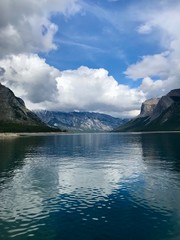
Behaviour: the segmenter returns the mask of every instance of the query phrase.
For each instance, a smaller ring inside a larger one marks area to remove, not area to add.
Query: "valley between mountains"
[[[112,131],[116,132],[149,131],[180,131],[180,89],[175,89],[171,91],[166,95],[161,97],[147,100],[142,104],[140,114],[136,117],[132,119],[116,118],[106,114],[91,112],[66,112],[42,110],[40,111],[31,111],[27,109],[23,100],[15,96],[13,92],[8,88],[1,84],[0,85],[0,132],[59,132],[63,131],[78,132],[103,132]]]

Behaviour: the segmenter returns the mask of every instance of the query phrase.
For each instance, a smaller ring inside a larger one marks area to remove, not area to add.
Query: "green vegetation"
[[[32,133],[33,132],[62,132],[62,130],[49,127],[44,125],[45,126],[41,125],[25,125],[21,123],[4,122],[1,121],[0,124],[0,131],[1,133],[6,132],[12,133],[17,132],[17,133],[22,132]]]

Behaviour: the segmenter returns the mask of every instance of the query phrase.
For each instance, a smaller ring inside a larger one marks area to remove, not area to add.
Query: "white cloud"
[[[27,55],[21,54],[19,55],[12,55],[6,58],[7,59],[0,60],[0,65],[4,70],[4,74],[1,80],[5,85],[9,87],[14,91],[17,96],[21,97],[31,105],[29,106],[36,106],[50,102],[54,102],[58,94],[58,90],[56,84],[56,78],[60,75],[60,71],[55,68],[50,66],[46,63],[44,59],[39,58],[37,54],[33,54]]]
[[[71,111],[75,109],[82,111],[91,111],[108,112],[114,115],[123,115],[134,114],[130,111],[138,110],[142,101],[144,100],[144,95],[140,90],[132,89],[125,85],[119,84],[113,77],[108,75],[108,71],[104,69],[91,69],[87,67],[82,66],[76,70],[71,70],[63,71],[61,77],[57,78],[59,93],[59,99],[58,104],[60,109],[65,109]]]
[[[9,0],[3,0],[0,4],[0,67],[4,70],[1,75],[1,81],[13,90],[17,96],[22,97],[25,101],[27,106],[32,109],[40,108],[64,111],[71,111],[75,110],[84,111],[97,111],[127,116],[133,115],[139,108],[142,100],[144,100],[144,96],[141,90],[131,89],[128,86],[119,84],[113,77],[108,75],[108,72],[104,69],[90,69],[87,67],[81,67],[76,70],[69,70],[61,72],[57,69],[49,65],[35,53],[43,51],[47,52],[57,48],[54,42],[54,35],[58,30],[58,26],[51,21],[51,15],[61,13],[67,16],[74,14],[80,10],[80,6],[77,0],[54,0],[50,1],[46,0],[28,0],[25,2],[21,0],[15,3]],[[82,4],[83,7],[88,5]]]
[[[134,22],[140,24],[136,28],[139,34],[154,34],[158,30],[160,38],[159,40],[165,50],[161,53],[151,55],[143,56],[140,61],[129,66],[125,72],[128,77],[134,80],[140,80],[140,86],[132,89],[127,85],[119,84],[104,68],[96,69],[92,69],[83,66],[74,70],[61,71],[47,64],[45,60],[40,58],[36,53],[43,51],[47,52],[57,48],[54,42],[54,37],[59,27],[51,21],[51,15],[61,13],[67,16],[74,14],[80,10],[78,0],[54,0],[50,1],[46,0],[25,0],[19,0],[16,2],[9,0],[3,0],[0,3],[0,76],[2,81],[15,92],[16,95],[22,97],[30,109],[41,108],[64,111],[71,111],[75,110],[84,111],[96,111],[108,113],[117,116],[131,116],[137,113],[142,102],[147,97],[156,97],[166,93],[173,88],[180,87],[180,33],[177,26],[180,26],[180,5],[166,6],[161,0],[162,11],[159,15],[159,7],[157,10],[149,8],[138,14],[136,8],[129,8],[124,12],[120,11],[122,20],[119,23],[119,12],[115,12],[112,17],[111,11],[98,7],[93,4],[86,4],[82,1],[82,7],[92,13],[102,21],[108,23],[120,32],[125,28],[125,23]],[[128,12],[133,13],[129,18]],[[87,48],[87,44],[80,45]]]
[[[160,54],[157,54],[149,56],[144,56],[141,61],[140,61],[135,64],[129,66],[125,73],[128,77],[134,80],[142,80],[142,82],[139,87],[140,90],[145,94],[146,98],[157,97],[167,94],[170,90],[180,87],[180,59],[174,57],[171,53],[167,54],[168,53],[164,53]]]
[[[143,78],[149,76],[163,76],[161,77],[167,76],[169,75],[170,67],[169,69],[169,64],[168,53],[163,53],[161,54],[150,55],[148,56],[143,56],[141,60],[135,64],[130,65],[125,72],[126,75],[130,78],[134,80],[138,80],[139,78]]]
[[[179,51],[180,47],[179,45],[180,41],[180,32],[178,31],[178,27],[180,23],[180,14],[179,16],[180,8],[180,3],[176,2],[175,4],[170,3],[170,4],[165,3],[156,8],[152,9],[144,9],[144,11],[139,14],[140,17],[143,23],[139,26],[138,30],[146,29],[147,27],[151,28],[151,33],[153,30],[158,30],[159,33],[160,31],[160,40],[162,45],[167,48],[173,51],[177,51],[180,53]],[[140,33],[145,33],[142,31],[137,31]]]
[[[161,53],[143,56],[141,60],[131,65],[126,69],[125,73],[127,77],[136,80],[143,81],[139,87],[140,90],[145,94],[147,98],[160,96],[165,94],[172,89],[180,87],[180,33],[178,27],[180,24],[180,4],[178,1],[174,1],[169,4],[169,1],[161,1],[159,4],[155,4],[153,8],[146,8],[138,14],[138,18],[141,22],[137,29],[138,33],[143,34],[158,34],[160,45],[161,43],[162,48],[167,49]]]
[[[147,98],[156,97],[161,95],[165,95],[163,94],[167,91],[165,91],[164,84],[162,80],[157,80],[155,81],[153,80],[149,77],[145,77],[143,80],[141,85],[140,88],[146,95]]]
[[[0,56],[1,58],[9,54],[15,54],[28,52],[29,53],[34,53],[42,51],[48,52],[49,51],[58,48],[53,41],[53,38],[58,29],[58,26],[51,22],[50,18],[52,14],[58,13],[62,13],[66,15],[74,14],[75,12],[79,11],[80,8],[76,0],[50,0],[52,1],[44,0],[38,0],[40,1],[32,0],[19,0],[15,2],[10,0],[2,0],[0,3]]]
[[[140,85],[139,89],[145,94],[146,98],[158,97],[163,95],[167,94],[170,90],[175,89],[180,87],[180,82],[179,77],[180,79],[180,73],[178,78],[178,76],[171,76],[168,78],[164,80],[154,80],[149,77],[147,77],[142,80],[142,84]]]
[[[178,1],[160,1],[160,4],[159,2],[151,6],[155,6],[154,7],[148,8],[146,7],[143,11],[139,11],[137,15],[138,15],[138,19],[142,23],[138,26],[137,31],[142,34],[146,33],[157,34],[158,34],[159,40],[162,46],[172,52],[176,57],[180,58],[180,32],[178,28],[180,24],[180,2]]]
[[[113,77],[108,75],[108,71],[104,69],[92,69],[83,66],[75,70],[67,70],[61,72],[55,68],[48,65],[45,60],[38,57],[38,55],[33,54],[29,55],[19,54],[21,55],[12,56],[0,61],[0,66],[4,69],[2,78],[2,82],[13,90],[17,96],[22,97],[25,101],[28,107],[32,109],[42,108],[44,109],[64,111],[74,111],[75,109],[81,111],[95,111],[113,114],[115,116],[133,116],[138,113],[141,103],[145,98],[143,92],[139,89],[131,89],[125,85],[119,84]]]
[[[143,34],[148,34],[152,32],[152,27],[151,23],[147,23],[139,26],[138,27],[137,29],[138,33]]]

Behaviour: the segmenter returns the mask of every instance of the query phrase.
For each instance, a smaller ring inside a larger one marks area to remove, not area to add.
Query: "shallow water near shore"
[[[99,240],[104,239],[141,240],[180,240],[180,133],[154,133],[118,134],[108,133],[106,134],[72,134],[44,136],[36,136],[7,139],[0,139],[0,239],[4,240],[9,239],[65,240],[74,239]]]

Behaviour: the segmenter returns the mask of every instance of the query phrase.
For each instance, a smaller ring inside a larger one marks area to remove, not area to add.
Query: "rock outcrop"
[[[142,104],[141,111],[140,115],[133,119],[127,123],[114,130],[115,131],[173,131],[180,130],[180,89],[175,89],[171,91],[167,94],[168,95],[163,96],[159,99],[151,99],[146,101]]]
[[[159,102],[159,98],[156,98],[147,100],[143,103],[142,103],[140,115],[137,117],[146,117],[151,115],[154,109],[158,103]]]

